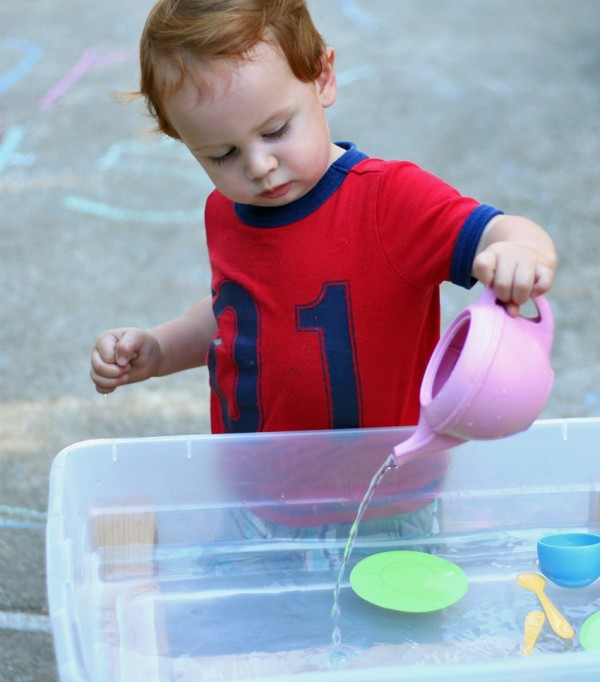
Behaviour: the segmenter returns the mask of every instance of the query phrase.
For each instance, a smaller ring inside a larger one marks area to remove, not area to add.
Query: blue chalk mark
[[[120,157],[122,153],[124,145],[118,144],[113,144],[101,159],[98,163],[98,167],[103,170],[107,170],[111,168],[116,164]]]
[[[183,144],[171,149],[165,149],[165,145],[161,144],[160,147],[152,147],[148,143],[128,142],[112,144],[106,152],[97,163],[97,167],[104,172],[117,167],[123,172],[146,176],[150,173],[163,177],[167,175],[189,181],[193,172],[194,182],[199,181],[196,176],[197,162],[193,161]],[[200,174],[201,179],[205,174]],[[156,160],[151,160],[153,156]]]
[[[116,166],[121,161],[122,157],[130,156],[131,157],[142,157],[143,161],[139,164],[144,166],[147,162],[146,158],[153,150],[149,143],[145,143],[134,141],[113,143],[97,164],[101,170],[109,170]]]
[[[113,206],[103,203],[90,200],[82,197],[72,195],[66,197],[63,202],[65,207],[71,210],[115,222],[140,222],[154,224],[179,224],[202,221],[202,209],[182,211],[178,210],[156,210],[134,209],[126,207]]]
[[[25,129],[21,126],[17,126],[9,128],[3,138],[0,138],[0,173],[9,165],[21,165],[30,166],[34,164],[36,159],[34,155],[28,154],[20,154],[16,152],[24,136]]]
[[[600,388],[596,387],[589,392],[585,397],[585,403],[587,408],[593,411],[597,414],[600,414]]]
[[[19,521],[7,520],[0,517],[0,528],[19,529],[26,529],[30,530],[41,529],[45,528],[46,523],[34,523],[26,521]]]
[[[0,528],[14,528],[41,529],[45,527],[47,518],[45,513],[20,507],[13,507],[4,505],[0,505]]]
[[[4,94],[26,75],[40,59],[42,52],[41,48],[37,45],[29,41],[16,38],[5,38],[0,43],[0,48],[5,49],[21,51],[26,54],[19,63],[0,78],[0,95]]]

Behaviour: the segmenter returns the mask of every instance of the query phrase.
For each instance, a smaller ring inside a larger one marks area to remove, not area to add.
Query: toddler
[[[371,158],[349,142],[332,142],[325,112],[337,98],[334,53],[314,27],[304,0],[158,0],[147,21],[141,41],[141,93],[161,132],[184,143],[216,186],[205,206],[205,229],[212,274],[212,291],[184,314],[149,331],[131,327],[112,329],[100,335],[93,350],[91,376],[99,393],[108,394],[123,385],[207,364],[211,389],[211,427],[213,433],[306,430],[413,425],[419,420],[419,384],[440,332],[439,284],[445,280],[469,288],[477,280],[491,287],[513,316],[529,298],[550,290],[557,261],[554,245],[543,229],[531,221],[460,195],[454,188],[410,162]]]

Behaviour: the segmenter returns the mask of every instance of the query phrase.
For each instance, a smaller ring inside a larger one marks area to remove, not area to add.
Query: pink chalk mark
[[[97,55],[96,59],[93,65],[96,68],[124,62],[133,59],[137,58],[138,52],[135,50],[124,50],[111,52],[104,55]]]
[[[42,97],[39,103],[39,107],[44,110],[51,108],[56,100],[66,93],[83,75],[86,72],[92,67],[97,58],[96,50],[86,50],[75,66],[52,88]]]
[[[43,110],[47,110],[51,108],[57,100],[61,97],[88,71],[94,68],[99,68],[129,60],[136,56],[136,50],[115,51],[100,55],[93,49],[88,49],[83,54],[80,59],[70,71],[53,87],[45,93],[38,103],[39,108]]]

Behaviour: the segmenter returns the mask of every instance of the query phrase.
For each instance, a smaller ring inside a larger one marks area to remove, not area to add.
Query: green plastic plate
[[[448,607],[461,599],[467,591],[468,581],[462,569],[456,565],[440,557],[425,553],[413,551],[390,551],[372,555],[359,562],[351,572],[350,583],[354,591],[362,598],[371,603],[384,608],[407,612],[418,613],[430,612]]]
[[[600,612],[597,612],[588,618],[583,624],[579,633],[579,639],[582,646],[585,650],[600,650]]]

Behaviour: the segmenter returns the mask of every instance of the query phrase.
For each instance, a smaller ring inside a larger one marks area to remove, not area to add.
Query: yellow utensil
[[[535,610],[528,613],[525,620],[524,632],[523,653],[525,656],[529,656],[532,652],[540,633],[546,619],[545,614],[541,611]]]
[[[569,623],[553,604],[544,592],[546,580],[543,576],[533,573],[523,573],[518,575],[516,579],[518,584],[522,587],[531,591],[536,594],[545,612],[549,622],[552,628],[557,635],[565,639],[569,639],[575,637],[575,632]]]

